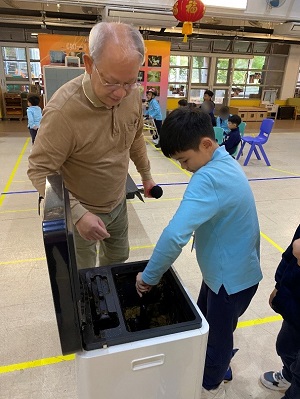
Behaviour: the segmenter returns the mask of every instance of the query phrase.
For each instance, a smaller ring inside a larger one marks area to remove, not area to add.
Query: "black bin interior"
[[[87,350],[134,341],[200,328],[202,323],[201,318],[172,268],[165,273],[160,283],[149,292],[140,298],[135,289],[135,280],[137,273],[144,270],[148,261],[137,262],[80,270],[81,290],[84,318],[85,322],[82,327],[83,341],[83,347]]]

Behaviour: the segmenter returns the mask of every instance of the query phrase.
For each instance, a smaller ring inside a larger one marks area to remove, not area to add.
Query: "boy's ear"
[[[211,147],[212,149],[213,143],[212,139],[208,138],[210,137],[203,137],[199,145],[199,149],[202,148],[206,150],[210,149]]]

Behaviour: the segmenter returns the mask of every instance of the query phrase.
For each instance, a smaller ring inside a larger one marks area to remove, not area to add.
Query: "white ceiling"
[[[16,26],[23,24],[40,25],[42,17],[41,13],[45,12],[45,19],[47,24],[65,26],[78,28],[82,27],[90,29],[101,15],[104,19],[109,8],[127,11],[129,15],[129,22],[146,29],[159,28],[170,28],[178,23],[172,15],[171,10],[175,1],[171,0],[54,0],[43,1],[33,0],[29,1],[17,0],[0,0],[0,24],[10,24]],[[203,23],[215,26],[215,32],[219,31],[221,26],[235,26],[244,27],[250,26],[249,21],[254,21],[258,27],[273,29],[275,25],[287,21],[300,21],[300,0],[286,0],[282,6],[277,8],[270,8],[265,0],[248,0],[246,10],[238,9],[234,10],[227,8],[207,5],[205,16],[200,22],[200,28]],[[241,4],[239,0],[235,0],[235,4]],[[142,16],[144,20],[138,19],[138,15]],[[115,20],[120,20],[120,17],[115,17]],[[207,0],[202,0],[204,4]],[[198,33],[201,34],[202,28]]]

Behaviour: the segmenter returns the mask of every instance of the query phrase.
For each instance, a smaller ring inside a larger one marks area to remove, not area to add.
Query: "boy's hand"
[[[277,293],[278,290],[275,288],[272,292],[269,299],[269,304],[272,309],[272,302]]]
[[[298,239],[293,242],[293,255],[297,258],[297,262],[300,267],[300,239]]]
[[[142,279],[142,274],[141,272],[137,274],[136,281],[136,289],[139,296],[142,297],[143,294],[150,291],[152,287],[152,286],[145,283]]]

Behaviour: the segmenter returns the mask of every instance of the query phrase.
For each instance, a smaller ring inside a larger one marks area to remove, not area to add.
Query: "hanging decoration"
[[[177,0],[173,7],[173,15],[178,21],[183,22],[182,33],[184,36],[183,42],[187,42],[187,35],[191,35],[193,32],[193,22],[199,21],[204,15],[205,11],[205,6],[201,0]]]

